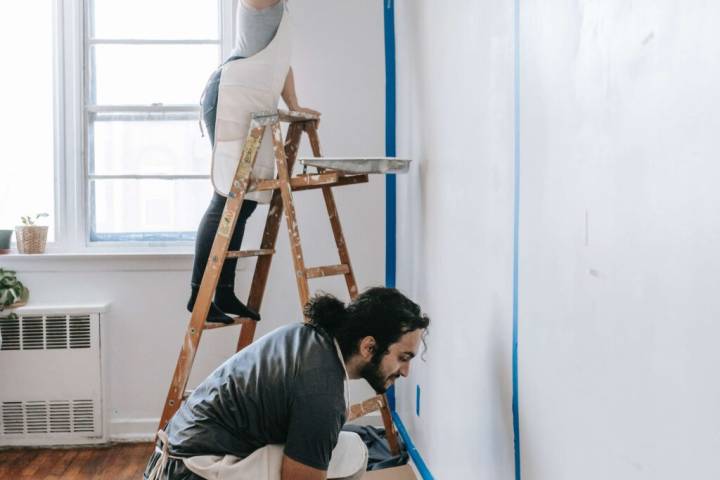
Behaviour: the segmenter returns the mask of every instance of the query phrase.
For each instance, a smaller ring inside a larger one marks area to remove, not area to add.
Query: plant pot
[[[48,228],[47,226],[17,226],[15,230],[17,243],[19,253],[28,254],[41,254],[45,251]]]
[[[0,230],[0,254],[5,254],[10,253],[10,244],[13,230]]]

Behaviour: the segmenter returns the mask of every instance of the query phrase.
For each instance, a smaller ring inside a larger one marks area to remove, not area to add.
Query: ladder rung
[[[269,255],[273,255],[276,251],[273,249],[260,249],[258,250],[234,251],[228,251],[226,257],[227,258],[242,258],[260,256]]]
[[[194,390],[190,389],[186,389],[184,393],[182,399],[184,401],[192,394]]]
[[[320,188],[326,186],[340,186],[361,183],[365,183],[369,180],[367,174],[346,176],[338,172],[330,172],[319,174],[310,174],[298,175],[290,179],[290,186],[293,191],[299,191]],[[280,185],[280,181],[276,179],[260,180],[251,185],[248,191],[264,191],[277,189]]]
[[[233,317],[233,323],[226,324],[218,322],[205,322],[203,329],[208,330],[229,327],[238,325],[242,325],[248,322],[253,322],[254,320],[250,318],[242,317]]]
[[[349,266],[344,264],[336,265],[309,268],[305,269],[305,276],[309,279],[329,276],[346,274],[350,272]]]
[[[347,420],[349,422],[365,415],[381,409],[385,407],[384,397],[382,395],[378,395],[362,402],[351,406],[350,409]]]
[[[309,174],[299,175],[291,178],[290,183],[291,189],[295,190],[301,187],[315,187],[335,183],[338,181],[340,176],[338,172],[329,173],[308,175]],[[259,180],[249,188],[249,191],[260,191],[273,190],[279,188],[280,184],[280,180],[275,179]]]
[[[368,183],[368,175],[364,174],[359,175],[355,175],[347,176],[342,175],[338,178],[336,182],[325,184],[307,185],[303,185],[293,186],[292,189],[294,191],[300,191],[318,188],[325,186],[338,186],[351,185],[361,183]],[[335,175],[339,172],[333,172],[331,173],[320,174],[322,175]]]

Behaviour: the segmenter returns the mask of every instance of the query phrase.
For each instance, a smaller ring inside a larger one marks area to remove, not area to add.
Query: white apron
[[[195,474],[207,480],[280,480],[284,445],[268,445],[257,450],[243,460],[231,455],[219,456],[197,456],[183,459],[185,466]],[[368,459],[368,453],[367,448],[359,435],[353,432],[340,432],[337,444],[332,453],[327,475],[327,479],[339,479],[360,478],[365,471]]]
[[[218,99],[211,177],[215,191],[224,196],[228,195],[248,132],[252,112],[275,111],[290,67],[290,25],[286,6],[279,27],[273,39],[269,45],[253,56],[228,62],[223,66],[219,84]],[[272,144],[272,136],[266,131],[258,151],[251,177],[261,179],[270,179],[275,177],[275,165]],[[247,193],[245,198],[262,203],[269,203],[272,195],[272,191]]]

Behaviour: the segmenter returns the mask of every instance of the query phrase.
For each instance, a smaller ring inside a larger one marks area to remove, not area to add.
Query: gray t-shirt
[[[235,46],[230,57],[239,57],[246,58],[256,54],[268,46],[274,37],[277,31],[283,15],[285,0],[280,0],[274,5],[261,10],[257,10],[245,4],[242,0],[238,0],[236,12],[236,18],[237,36]]]
[[[171,453],[180,456],[232,454],[243,459],[257,449],[269,444],[285,444],[284,453],[294,460],[317,469],[326,470],[340,431],[346,419],[344,389],[345,374],[333,342],[328,334],[320,328],[298,323],[280,328],[266,335],[230,358],[217,369],[195,390],[172,418],[165,430],[168,434]]]

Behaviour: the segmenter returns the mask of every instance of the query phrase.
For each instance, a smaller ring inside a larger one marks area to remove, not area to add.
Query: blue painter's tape
[[[394,0],[384,0],[384,32],[385,54],[386,97],[385,148],[386,156],[396,156],[396,73],[394,13]],[[387,287],[396,287],[396,175],[386,175],[386,234],[385,283]]]
[[[386,275],[385,282],[386,286],[394,288],[396,285],[396,176],[392,174],[388,174],[385,179],[386,183]],[[393,156],[389,154],[386,156]]]
[[[420,417],[420,406],[421,394],[421,390],[419,385],[416,385],[416,415]]]
[[[519,290],[518,286],[519,258],[519,229],[520,207],[520,162],[521,158],[520,143],[520,46],[519,42],[520,36],[520,0],[514,0],[514,7],[514,173],[514,199],[513,242],[513,291],[512,374],[513,397],[512,401],[514,448],[515,480],[521,480],[521,459],[519,417],[518,355],[518,308]]]
[[[393,420],[399,434],[403,440],[408,451],[408,453],[418,471],[424,480],[430,480],[434,479],[432,473],[430,472],[421,456],[417,450],[402,421],[397,413],[393,411]]]
[[[386,87],[386,156],[396,156],[396,94],[394,4],[394,0],[384,0],[384,27],[385,49]],[[386,272],[386,287],[395,287],[396,283],[396,180],[395,175],[386,175],[386,256],[385,260]],[[394,423],[407,448],[408,452],[423,480],[432,480],[433,477],[411,439],[401,419],[395,409],[395,390],[392,386],[387,393]],[[419,413],[419,403],[417,412]]]
[[[396,140],[395,133],[396,129],[395,52],[394,5],[394,0],[384,0],[384,35],[385,57],[386,93],[385,151],[387,156],[396,156]],[[386,175],[386,204],[385,227],[386,231],[385,278],[385,286],[394,288],[396,284],[396,180],[395,175]],[[391,387],[387,393],[390,410],[395,411],[396,407],[395,388]]]
[[[389,407],[391,411],[395,411],[396,409],[396,401],[395,388],[393,384],[386,392],[387,400],[388,398]]]

